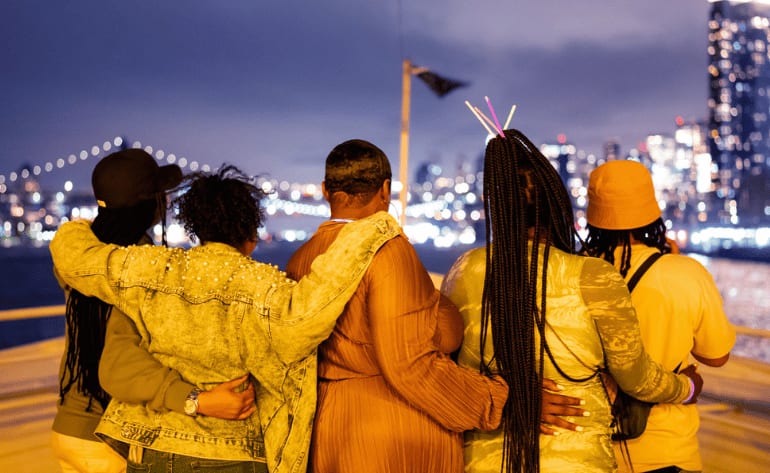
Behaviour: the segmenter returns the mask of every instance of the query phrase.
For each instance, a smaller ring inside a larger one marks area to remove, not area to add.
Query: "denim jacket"
[[[144,346],[163,364],[178,371],[186,379],[204,390],[249,371],[257,384],[257,415],[242,421],[230,421],[201,416],[193,417],[171,411],[155,412],[142,405],[111,402],[97,430],[102,435],[147,448],[203,458],[266,461],[271,472],[305,472],[309,443],[316,403],[316,346],[330,335],[337,318],[358,285],[376,251],[387,241],[401,233],[393,217],[382,211],[374,216],[347,224],[329,250],[314,261],[311,274],[296,283],[275,267],[254,261],[227,244],[211,243],[188,250],[143,246],[120,247],[101,243],[93,234],[86,220],[63,224],[49,247],[60,279],[88,296],[96,296],[116,306],[136,323]]]

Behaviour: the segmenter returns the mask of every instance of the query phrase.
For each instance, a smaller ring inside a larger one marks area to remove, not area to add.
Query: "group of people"
[[[211,471],[224,472],[613,472],[621,465],[639,471],[700,471],[695,404],[703,382],[689,356],[715,367],[726,362],[735,337],[709,273],[693,259],[671,253],[648,172],[639,162],[611,161],[594,170],[589,187],[589,237],[581,247],[568,195],[554,167],[520,131],[509,129],[486,144],[483,187],[487,230],[487,246],[467,252],[454,263],[439,291],[395,220],[387,213],[391,194],[391,168],[386,154],[365,140],[344,141],[328,154],[322,188],[332,215],[292,257],[285,272],[251,258],[264,217],[260,204],[265,193],[237,168],[225,164],[216,172],[185,175],[174,165],[161,167],[142,150],[124,149],[100,160],[91,179],[100,211],[94,222],[78,221],[63,224],[50,245],[56,275],[67,292],[67,343],[60,371],[60,402],[53,429],[53,447],[64,472],[121,472]],[[612,414],[598,372],[608,371],[623,390],[642,400],[656,403],[643,436],[627,443],[632,465],[617,461],[611,438]],[[165,219],[169,189],[176,216],[197,246],[188,250],[152,245],[147,231]],[[665,253],[630,295],[625,282],[651,253]]]

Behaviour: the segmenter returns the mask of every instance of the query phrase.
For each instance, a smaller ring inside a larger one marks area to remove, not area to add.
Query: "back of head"
[[[373,144],[364,140],[354,139],[339,144],[330,152],[326,159],[324,185],[328,194],[332,195],[336,192],[343,192],[349,195],[372,194],[378,190],[384,182],[392,177],[391,167],[388,158],[382,150]]]
[[[218,242],[237,247],[256,238],[258,228],[263,225],[264,215],[261,203],[266,194],[263,190],[255,185],[254,180],[232,165],[223,165],[215,174],[203,173],[196,173],[186,177],[182,187],[184,192],[173,201],[178,211],[178,217],[190,237],[203,243]]]
[[[624,277],[630,268],[632,239],[665,252],[671,252],[665,237],[665,226],[661,218],[661,211],[656,198],[651,174],[640,162],[626,160],[609,161],[597,167],[589,177],[587,214],[588,232],[584,247],[587,253],[604,259],[614,264],[616,247],[622,248],[619,270]]]
[[[130,207],[144,200],[154,199],[158,193],[168,190],[179,184],[182,178],[181,169],[175,165],[168,165],[160,167],[148,153],[140,149],[124,149],[108,155],[98,162],[94,169],[92,176],[92,184],[95,196],[100,207],[105,208],[125,208]]]
[[[596,168],[591,174],[589,179],[587,217],[588,223],[594,227],[609,230],[630,230],[648,225],[661,217],[661,212],[657,202],[651,176],[647,169],[639,162],[627,160],[609,161]]]
[[[136,243],[154,222],[164,217],[166,204],[165,192],[179,184],[182,178],[182,170],[176,165],[159,166],[149,154],[139,149],[124,149],[106,156],[97,163],[92,174],[92,187],[100,210],[92,228],[95,234],[104,242],[126,245]]]
[[[558,173],[550,162],[524,134],[517,130],[505,130],[506,139],[496,137],[488,142],[484,159],[484,184],[485,204],[487,212],[487,224],[491,226],[491,238],[497,240],[496,233],[507,234],[525,242],[530,231],[546,237],[558,248],[569,253],[574,252],[576,237],[571,201]],[[515,219],[516,225],[510,225],[510,219]],[[503,241],[495,244],[506,244],[511,242]]]

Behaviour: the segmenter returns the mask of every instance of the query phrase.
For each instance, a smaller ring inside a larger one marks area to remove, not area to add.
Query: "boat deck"
[[[698,405],[701,415],[701,428],[699,436],[704,464],[704,473],[749,473],[770,471],[770,365],[749,359],[734,357],[722,368],[700,367],[705,380],[705,388]],[[0,370],[3,374],[0,380],[0,472],[26,473],[55,472],[59,470],[49,445],[51,424],[55,414],[57,397],[57,370],[63,347],[63,338],[59,338],[0,351]]]

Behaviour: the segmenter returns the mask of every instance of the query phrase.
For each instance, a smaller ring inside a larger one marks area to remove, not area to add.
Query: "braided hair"
[[[59,391],[60,403],[64,402],[65,395],[74,387],[82,394],[88,397],[87,411],[91,411],[93,402],[97,401],[104,410],[111,398],[100,385],[98,377],[98,367],[103,350],[107,322],[111,312],[112,306],[97,298],[86,296],[73,288],[68,295],[65,314],[67,331],[67,348],[64,361],[64,365],[59,382]],[[91,229],[100,241],[125,246],[137,243],[144,238],[149,238],[146,232],[159,217],[164,224],[163,239],[165,245],[165,193],[159,193],[156,199],[144,200],[133,206],[124,208],[100,208],[97,216],[92,224]]]
[[[502,427],[504,432],[503,455],[503,472],[539,472],[539,430],[542,393],[543,354],[548,350],[544,335],[546,314],[546,297],[548,257],[551,246],[574,255],[577,238],[570,199],[554,167],[527,137],[517,130],[505,130],[505,138],[496,137],[489,141],[485,152],[483,193],[486,216],[487,252],[486,270],[482,300],[481,361],[483,371],[489,372],[488,364],[495,360],[501,375],[509,385],[510,393],[503,412]],[[486,363],[483,348],[488,336],[487,327],[491,327],[494,352],[493,359]],[[535,329],[540,333],[538,344]]]
[[[584,244],[581,250],[583,253],[603,259],[615,266],[615,251],[619,246],[622,250],[618,267],[622,276],[626,277],[631,265],[631,237],[649,247],[657,248],[663,254],[671,253],[671,247],[666,238],[666,227],[661,217],[647,225],[639,228],[626,230],[610,230],[600,228],[587,224],[588,233]]]

